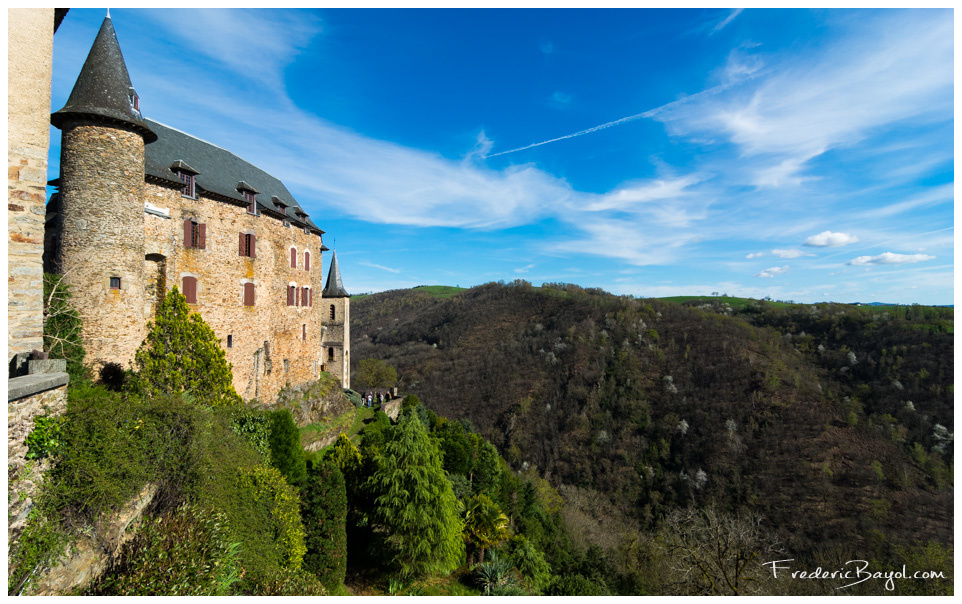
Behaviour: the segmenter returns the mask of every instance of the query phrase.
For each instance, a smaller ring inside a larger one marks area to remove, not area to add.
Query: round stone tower
[[[336,257],[336,251],[333,251],[331,264],[325,288],[322,293],[322,319],[324,327],[322,358],[325,370],[338,378],[343,388],[350,388],[350,322],[349,309],[350,297],[343,287]]]
[[[62,220],[56,264],[72,292],[72,303],[82,316],[84,344],[87,352],[86,364],[94,366],[104,362],[117,362],[128,366],[145,335],[144,298],[144,146],[157,138],[144,121],[139,110],[139,101],[132,85],[109,15],[104,21],[66,105],[51,117],[52,124],[62,130],[60,187]]]

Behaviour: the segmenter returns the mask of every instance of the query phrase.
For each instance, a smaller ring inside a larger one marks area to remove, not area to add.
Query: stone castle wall
[[[26,459],[27,452],[26,437],[34,429],[36,418],[45,415],[58,415],[63,413],[66,407],[67,374],[63,373],[27,375],[10,381],[18,383],[18,389],[28,393],[11,392],[8,402],[8,542],[13,544],[22,532],[48,465],[49,461],[31,461]]]
[[[142,211],[146,243],[141,257],[146,286],[152,289],[145,297],[144,323],[153,315],[153,301],[176,284],[182,292],[184,277],[195,277],[197,281],[197,303],[190,306],[213,328],[233,367],[235,389],[245,399],[271,403],[285,384],[300,384],[317,378],[321,368],[321,329],[323,321],[321,238],[296,227],[284,227],[280,220],[267,216],[249,215],[246,208],[201,196],[197,199],[183,197],[180,189],[147,182],[144,200],[171,218]],[[205,249],[189,248],[184,246],[184,222],[187,218],[206,225]],[[294,284],[301,293],[304,286],[313,289],[313,306],[287,306],[287,287]],[[241,256],[239,248],[240,233],[255,234],[255,258]],[[255,283],[255,306],[244,306],[244,283]],[[290,268],[290,247],[297,250],[297,268]],[[304,251],[311,254],[311,271],[304,270]]]
[[[144,170],[144,142],[141,134],[116,128],[90,124],[76,124],[64,128],[61,153],[61,203],[62,229],[60,233],[58,264],[65,283],[71,287],[73,305],[83,317],[83,338],[87,354],[86,362],[96,367],[101,362],[131,359],[145,336],[143,316],[144,296],[143,274],[144,242],[143,218]],[[120,278],[120,288],[111,288],[111,278]]]
[[[14,355],[42,348],[42,262],[49,134],[54,8],[44,9],[8,9],[8,324],[8,364]]]

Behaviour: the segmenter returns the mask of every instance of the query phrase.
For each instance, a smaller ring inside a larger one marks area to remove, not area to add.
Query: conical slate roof
[[[322,297],[328,298],[351,297],[344,289],[338,266],[335,249],[332,253],[332,259],[325,288],[322,293]]]
[[[131,98],[133,90],[129,76],[111,19],[107,16],[104,21],[67,102],[65,107],[51,115],[51,123],[60,129],[71,119],[90,119],[129,126],[142,134],[146,143],[154,142],[158,137],[147,125],[138,109],[134,108]]]

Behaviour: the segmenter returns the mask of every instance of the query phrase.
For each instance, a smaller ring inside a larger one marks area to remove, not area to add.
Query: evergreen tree
[[[458,566],[464,553],[464,545],[461,538],[462,524],[458,511],[459,506],[443,470],[440,453],[435,443],[417,417],[404,416],[391,434],[376,462],[376,470],[367,483],[375,494],[374,519],[389,533],[388,542],[394,549],[394,560],[402,575],[409,577],[432,573],[449,572]]]
[[[138,369],[138,374],[135,379],[135,387],[150,396],[178,393],[189,390],[197,401],[212,405],[228,405],[241,403],[241,399],[234,389],[231,365],[226,360],[225,354],[212,330],[197,313],[190,313],[185,299],[175,285],[160,304],[155,321],[148,325],[149,333],[135,355],[135,363]]]
[[[329,593],[334,593],[343,584],[346,571],[347,545],[346,525],[347,513],[347,499],[344,475],[331,460],[325,459],[312,467],[301,495],[302,518],[305,526],[307,552],[304,557],[303,568],[313,573],[327,589]]]
[[[301,486],[306,478],[306,468],[304,455],[300,442],[300,433],[289,410],[285,409],[280,409],[271,413],[271,431],[270,436],[271,458],[271,464],[280,471],[290,485]]]

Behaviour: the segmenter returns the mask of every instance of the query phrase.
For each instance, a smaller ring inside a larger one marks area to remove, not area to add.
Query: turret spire
[[[139,110],[139,100],[132,85],[109,13],[104,21],[65,106],[51,116],[51,123],[61,129],[72,120],[90,120],[123,125],[133,129],[143,135],[145,143],[153,142],[158,138],[146,124]]]
[[[340,274],[336,256],[336,249],[332,253],[332,259],[325,288],[322,293],[323,298],[339,298],[343,297],[348,298],[351,296],[344,290]]]

